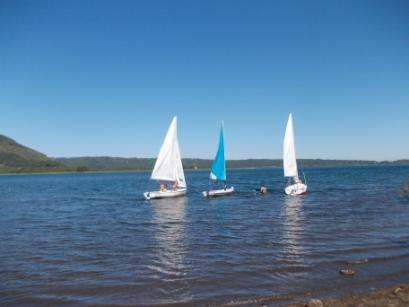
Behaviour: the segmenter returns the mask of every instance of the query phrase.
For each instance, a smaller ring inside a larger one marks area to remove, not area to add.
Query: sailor
[[[177,189],[177,182],[176,182],[172,185],[172,189],[175,190]]]
[[[161,191],[165,191],[165,186],[162,182],[159,186],[159,190]]]
[[[263,194],[267,193],[267,187],[263,184],[262,184],[259,190],[260,195],[261,194]]]

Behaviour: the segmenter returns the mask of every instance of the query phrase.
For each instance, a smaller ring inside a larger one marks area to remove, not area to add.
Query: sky
[[[281,158],[284,132],[289,112],[293,113],[297,157],[304,158],[392,160],[409,157],[409,1],[347,1],[301,1],[251,1],[233,0],[201,1],[197,0],[177,1],[112,1],[94,0],[38,1],[0,0],[0,133],[53,157],[93,156],[156,157],[172,117],[178,115],[178,134],[182,157],[213,158],[217,148],[220,123],[224,120],[226,159],[261,158]]]

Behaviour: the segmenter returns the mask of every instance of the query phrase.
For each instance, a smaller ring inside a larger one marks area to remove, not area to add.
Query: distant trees
[[[79,166],[76,168],[76,172],[85,172],[89,171],[89,168],[85,166]]]

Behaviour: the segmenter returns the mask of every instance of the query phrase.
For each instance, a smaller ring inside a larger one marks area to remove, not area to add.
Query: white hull
[[[230,188],[216,190],[204,191],[202,193],[204,197],[221,196],[231,194],[235,192],[234,187],[230,187]]]
[[[144,195],[145,199],[149,200],[151,199],[170,198],[184,196],[186,193],[187,189],[185,188],[179,188],[175,190],[173,190],[155,191],[149,192],[145,192]]]
[[[290,185],[285,188],[285,193],[288,195],[299,195],[303,194],[307,192],[307,185],[306,185],[302,183],[298,183]]]

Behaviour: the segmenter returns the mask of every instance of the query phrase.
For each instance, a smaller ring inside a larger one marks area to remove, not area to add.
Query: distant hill
[[[152,170],[156,160],[155,158],[127,158],[103,156],[97,157],[51,158],[44,154],[22,145],[4,135],[0,135],[0,173],[50,172],[54,172],[75,171],[79,172],[88,171],[105,171],[128,170]],[[358,160],[336,160],[314,159],[298,159],[300,167],[331,167],[385,165],[409,165],[409,160],[401,160],[390,162],[382,162]],[[249,168],[272,167],[282,167],[282,159],[246,159],[244,160],[227,160],[227,168]],[[197,159],[187,158],[182,160],[183,165],[185,169],[209,169],[213,161],[209,159]]]
[[[0,172],[32,172],[51,171],[64,168],[65,166],[59,162],[46,156],[46,155],[22,145],[12,139],[0,134]]]
[[[85,157],[63,158],[55,159],[70,168],[80,168],[92,170],[149,170],[153,169],[156,159],[154,158],[126,158],[102,156],[100,157]],[[235,168],[256,167],[265,167],[278,166],[282,164],[281,160],[255,159],[251,159],[249,160],[231,160],[227,161],[227,167]],[[213,161],[208,159],[198,159],[186,158],[181,160],[185,169],[209,169]]]
[[[70,168],[74,169],[91,170],[151,170],[154,166],[156,159],[154,158],[126,158],[102,156],[103,157],[85,157],[63,158],[57,158],[55,159]],[[409,160],[402,160],[391,162],[382,162],[362,160],[336,160],[314,159],[299,159],[298,162],[301,167],[326,167],[347,166],[396,165],[409,165]],[[246,159],[244,160],[227,160],[226,163],[228,168],[248,168],[271,167],[282,167],[282,159]],[[198,159],[186,158],[181,160],[185,169],[209,169],[213,161],[208,159]]]
[[[56,158],[57,161],[63,164],[67,167],[75,169],[80,168],[91,170],[141,170],[152,169],[156,160],[157,159],[151,158],[124,158],[118,157],[100,156],[98,157],[84,157],[62,158]]]

